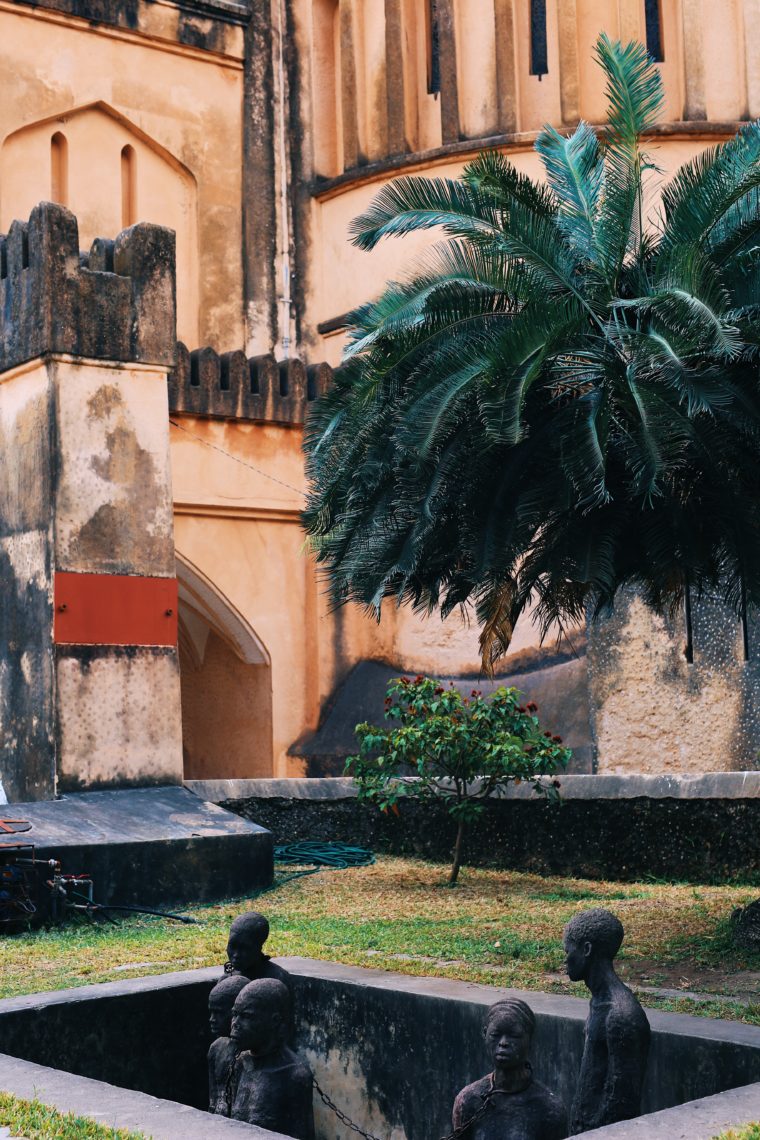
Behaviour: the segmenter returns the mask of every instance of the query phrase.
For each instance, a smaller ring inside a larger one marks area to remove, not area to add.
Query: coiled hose
[[[285,867],[299,867],[304,869],[294,871],[285,877],[278,885],[288,880],[317,873],[324,868],[333,869],[345,869],[353,867],[368,866],[376,862],[372,850],[339,842],[302,841],[302,842],[274,846],[274,862]]]

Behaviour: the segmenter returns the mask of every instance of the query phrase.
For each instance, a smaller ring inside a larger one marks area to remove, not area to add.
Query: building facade
[[[346,314],[399,274],[428,238],[385,243],[370,256],[348,243],[347,227],[384,183],[404,172],[453,177],[484,146],[498,146],[527,174],[541,171],[531,144],[544,122],[563,128],[604,119],[604,84],[591,50],[599,33],[646,42],[661,71],[666,95],[663,119],[651,141],[662,178],[760,113],[760,0],[227,0],[0,0],[0,233],[44,200],[62,204],[77,217],[81,249],[143,221],[175,231],[177,360],[168,376],[170,471],[178,596],[183,772],[186,778],[281,776],[318,772],[319,733],[346,678],[362,663],[464,678],[478,673],[477,630],[465,622],[388,612],[379,625],[354,608],[332,613],[306,553],[298,519],[305,495],[300,431],[308,406],[340,359]],[[606,634],[588,656],[582,630],[571,647],[540,646],[530,622],[519,628],[504,671],[544,694],[556,717],[584,722],[577,734],[584,766],[677,770],[751,766],[754,735],[747,729],[756,683],[739,658],[740,632],[724,622],[691,667],[683,661],[678,630],[639,612],[633,601],[622,606],[612,644]],[[666,684],[675,685],[666,759],[651,753],[663,730],[655,708]],[[723,737],[702,742],[694,721],[716,700],[724,701]],[[5,667],[3,741],[7,756],[16,746],[7,713],[11,685]],[[127,487],[140,471],[111,463],[110,479]],[[17,784],[11,799],[50,793],[61,774],[42,792]],[[109,784],[103,773],[84,779],[86,787]]]

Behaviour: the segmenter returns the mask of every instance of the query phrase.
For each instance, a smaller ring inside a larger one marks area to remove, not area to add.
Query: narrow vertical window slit
[[[51,138],[51,200],[62,205],[68,205],[68,145],[65,136],[59,132],[55,132]]]
[[[530,75],[537,75],[540,81],[541,77],[548,72],[547,25],[546,0],[531,0],[530,7]]]
[[[121,151],[121,178],[122,200],[122,228],[126,228],[136,223],[137,219],[137,184],[136,155],[132,146],[126,144]]]
[[[438,0],[425,0],[426,39],[427,51],[427,88],[428,94],[438,95],[441,89],[440,66],[440,40],[439,23]]]
[[[662,25],[661,0],[644,0],[645,8],[646,42],[647,50],[655,62],[664,62],[664,57]]]

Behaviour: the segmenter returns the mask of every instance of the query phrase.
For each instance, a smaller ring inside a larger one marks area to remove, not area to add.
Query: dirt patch
[[[688,960],[665,964],[652,959],[646,960],[626,961],[621,959],[616,964],[619,975],[628,985],[639,991],[666,997],[677,996],[697,999],[718,997],[752,1004],[760,1002],[760,970],[727,970],[698,964]],[[545,974],[546,981],[553,987],[572,986],[564,974]]]

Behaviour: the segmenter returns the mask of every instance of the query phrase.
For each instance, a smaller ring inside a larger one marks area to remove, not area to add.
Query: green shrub
[[[449,882],[456,884],[462,858],[462,843],[466,825],[475,822],[483,811],[487,797],[504,789],[509,783],[531,782],[536,793],[556,802],[559,798],[559,780],[552,778],[566,766],[571,754],[559,737],[541,728],[535,703],[521,704],[521,694],[514,688],[499,688],[488,698],[475,688],[467,698],[450,682],[448,687],[433,679],[419,676],[413,679],[403,677],[388,684],[384,716],[395,724],[385,730],[362,722],[356,729],[360,752],[347,760],[346,773],[356,779],[360,798],[377,804],[382,810],[397,810],[400,799],[441,800],[458,827]]]

